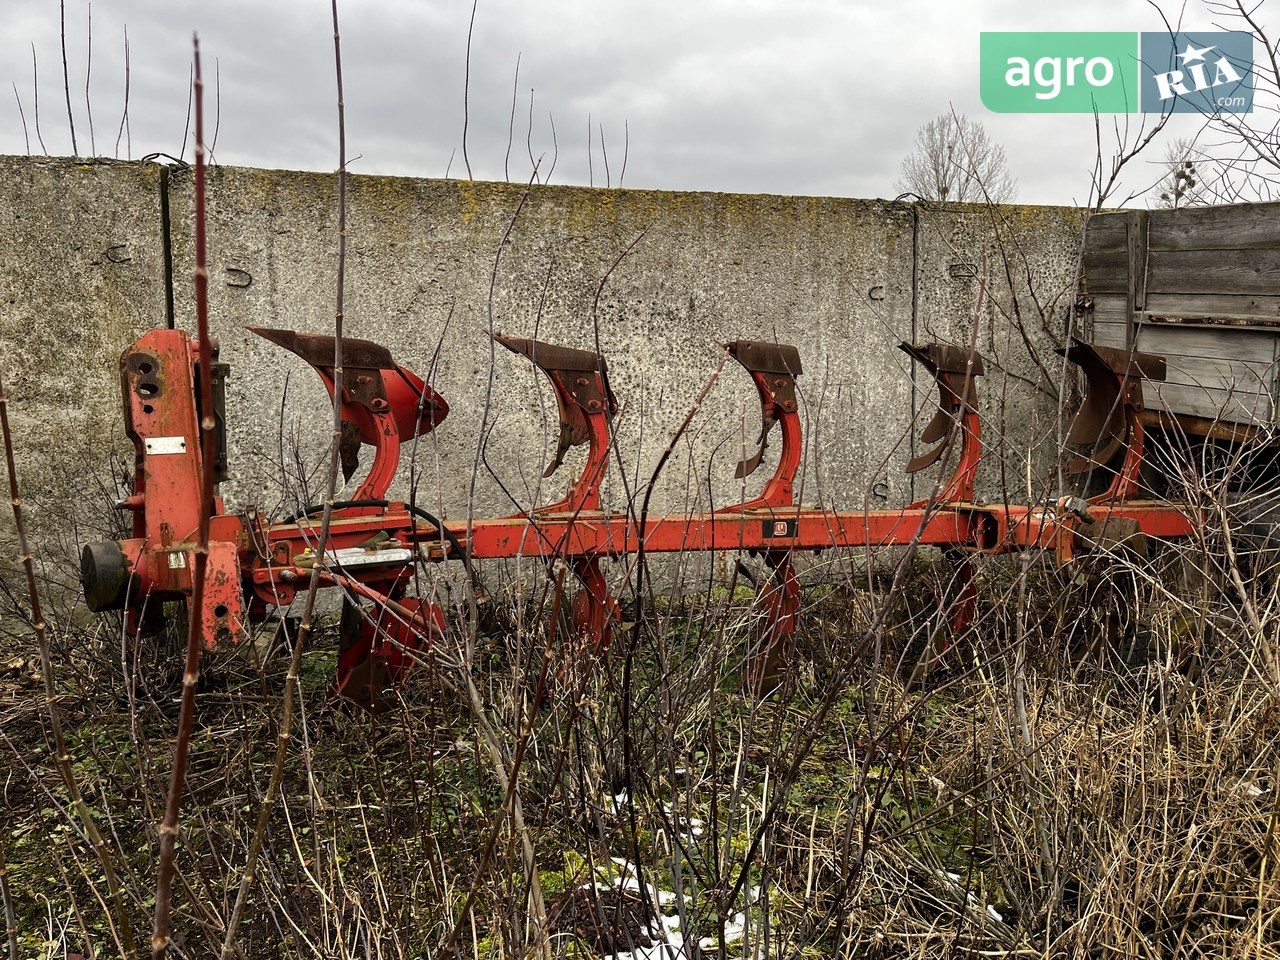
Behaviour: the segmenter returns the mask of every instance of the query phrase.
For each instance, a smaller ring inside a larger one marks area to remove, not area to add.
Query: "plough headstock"
[[[155,632],[164,625],[163,601],[191,597],[194,548],[200,513],[202,461],[199,424],[206,415],[213,418],[218,432],[212,469],[217,481],[227,469],[223,388],[229,367],[216,362],[210,371],[201,371],[196,348],[185,332],[153,329],[126,350],[120,360],[125,428],[135,447],[134,492],[115,505],[133,513],[131,540],[88,544],[81,553],[81,576],[90,610],[127,610],[130,631]],[[242,533],[239,518],[224,516],[221,499],[215,496],[215,518],[210,530],[207,583],[201,610],[189,610],[189,616],[200,618],[207,648],[243,636],[238,553]],[[202,411],[195,386],[201,376],[211,376],[215,410]]]

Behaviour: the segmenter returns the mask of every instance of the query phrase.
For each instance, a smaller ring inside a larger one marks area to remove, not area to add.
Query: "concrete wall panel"
[[[112,524],[113,473],[132,469],[132,449],[123,436],[118,361],[122,349],[145,329],[165,322],[165,279],[159,166],[147,164],[0,157],[0,355],[24,497],[41,556],[59,562],[78,554],[77,542]],[[14,573],[13,514],[0,510],[0,576]]]
[[[404,365],[432,377],[453,411],[419,455],[430,503],[451,516],[463,515],[492,371],[486,462],[477,481],[476,511],[489,514],[559,497],[581,460],[572,455],[558,475],[538,485],[555,429],[554,401],[527,362],[498,349],[491,364],[487,328],[584,348],[599,347],[609,360],[612,383],[621,405],[617,444],[632,489],[644,482],[720,359],[719,341],[746,338],[796,343],[806,369],[801,381],[810,441],[804,500],[842,506],[860,505],[874,478],[906,490],[889,450],[905,432],[910,408],[906,358],[893,348],[911,332],[912,213],[908,206],[853,200],[671,193],[352,177],[349,186],[346,334],[384,342]],[[336,176],[222,168],[213,172],[209,194],[213,311],[224,358],[235,364],[230,395],[236,480],[228,492],[234,502],[272,507],[280,500],[280,399],[289,378],[284,435],[300,437],[305,462],[318,464],[328,435],[324,399],[315,377],[291,356],[243,331],[247,323],[325,332],[332,330],[336,276]],[[758,431],[758,407],[749,378],[733,364],[725,368],[669,467],[656,504],[663,510],[699,509],[742,497],[733,468]],[[191,191],[189,181],[174,181],[176,276],[190,276]],[[606,495],[620,509],[627,495],[615,474]],[[189,285],[178,292],[180,323],[191,316]]]
[[[451,405],[450,416],[416,452],[418,500],[446,517],[501,515],[560,497],[581,466],[582,452],[571,452],[558,475],[540,479],[555,443],[555,405],[549,387],[526,360],[490,347],[489,328],[605,353],[619,404],[615,468],[605,486],[606,505],[617,510],[643,490],[676,430],[721,361],[721,341],[743,338],[795,343],[805,364],[800,383],[807,441],[801,501],[848,510],[899,504],[929,491],[933,477],[908,478],[901,471],[932,403],[931,383],[916,383],[899,340],[968,342],[974,328],[989,371],[981,386],[989,452],[979,496],[1024,498],[1028,460],[1037,497],[1053,473],[1056,357],[1079,244],[1080,222],[1074,211],[1051,208],[985,208],[823,198],[698,194],[352,176],[349,181],[345,334],[385,343],[402,364],[429,378]],[[0,356],[12,402],[25,488],[47,557],[63,554],[110,527],[110,477],[132,461],[123,436],[116,363],[119,353],[142,329],[166,324],[165,243],[171,249],[176,324],[194,330],[192,171],[148,165],[0,157]],[[233,480],[224,489],[230,507],[284,512],[321,498],[331,412],[319,380],[300,360],[245,331],[248,324],[331,333],[337,272],[337,176],[221,167],[208,173],[211,323],[232,371],[228,397]],[[754,448],[760,416],[751,380],[730,361],[710,390],[655,488],[654,510],[680,512],[724,505],[754,493],[776,464],[777,442],[746,486],[733,480],[735,462]],[[0,540],[13,534],[7,517],[0,520]],[[173,213],[167,234],[161,195]],[[394,492],[407,496],[407,470]]]
[[[1074,277],[1082,235],[1083,214],[1071,208],[1007,206],[996,208],[956,204],[918,207],[917,262],[917,337],[921,340],[937,340],[966,345],[974,341],[987,369],[978,386],[984,431],[984,463],[978,478],[978,498],[1036,502],[1056,488],[1058,391],[1063,361],[1052,351],[1063,342],[1068,308],[1075,296]],[[937,476],[923,471],[916,481],[920,497],[928,494]],[[927,417],[934,408],[925,404],[922,416]],[[920,401],[931,398],[922,389]]]

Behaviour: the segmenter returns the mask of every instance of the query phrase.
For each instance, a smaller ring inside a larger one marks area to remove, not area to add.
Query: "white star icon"
[[[1207,53],[1216,48],[1215,46],[1208,46],[1204,48],[1197,48],[1188,40],[1184,52],[1177,54],[1178,58],[1183,61],[1183,65],[1185,66],[1195,61],[1204,61]]]

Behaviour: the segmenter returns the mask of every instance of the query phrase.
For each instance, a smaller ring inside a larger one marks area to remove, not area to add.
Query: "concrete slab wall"
[[[720,341],[745,338],[795,343],[806,367],[800,382],[807,437],[803,502],[850,509],[906,502],[914,486],[901,470],[912,449],[912,412],[931,416],[932,382],[915,385],[900,340],[968,342],[975,322],[990,373],[982,385],[983,411],[1008,433],[991,447],[1005,458],[983,471],[983,494],[1023,491],[1029,455],[1036,475],[1052,474],[1055,403],[1043,377],[1070,295],[1081,223],[1074,210],[1003,207],[997,225],[988,209],[841,199],[672,193],[352,176],[349,181],[345,332],[386,344],[402,364],[429,378],[451,405],[451,415],[417,450],[418,499],[448,517],[503,514],[560,497],[582,461],[575,450],[555,477],[539,478],[556,440],[555,398],[527,360],[490,347],[489,328],[604,352],[622,409],[616,423],[620,463],[605,487],[606,502],[617,509],[648,482],[671,437],[721,362]],[[165,324],[165,237],[172,253],[175,323],[192,330],[192,173],[135,164],[85,166],[23,159],[3,161],[0,356],[21,430],[24,483],[55,505],[123,445],[115,365],[119,352],[141,328]],[[319,380],[299,359],[244,331],[251,324],[328,333],[335,319],[337,176],[221,167],[210,171],[208,194],[211,318],[232,373],[228,399],[233,480],[224,490],[230,506],[290,510],[301,500],[319,500],[330,413]],[[731,361],[720,373],[657,485],[656,510],[700,510],[749,496],[772,470],[771,456],[744,488],[732,472],[759,432],[758,405],[750,379]],[[919,477],[913,490],[923,496],[933,478]],[[171,213],[168,234],[162,215],[162,193]],[[485,439],[471,497],[473,464]]]
[[[1075,279],[1084,223],[1083,212],[1067,208],[1008,205],[993,209],[971,204],[916,207],[917,339],[976,345],[987,371],[978,386],[984,431],[984,461],[978,477],[979,497],[1035,503],[1057,488],[1059,388],[1063,381],[1062,359],[1052,351],[1062,343],[1068,310],[1076,295]],[[916,481],[920,496],[927,494],[934,478],[922,473]]]
[[[50,563],[49,575],[63,581],[69,574],[59,562],[77,554],[79,541],[100,538],[119,519],[109,507],[117,479],[133,468],[132,448],[122,433],[118,359],[121,349],[144,330],[166,322],[166,286],[160,168],[154,165],[0,157],[0,371],[3,375],[25,502],[38,555]],[[17,561],[12,512],[7,508],[0,512],[0,576],[16,586]]]
[[[632,488],[644,481],[723,355],[717,342],[746,337],[800,344],[806,371],[802,381],[816,450],[807,475],[810,496],[822,480],[839,482],[826,499],[846,500],[846,487],[865,485],[880,457],[883,434],[906,428],[910,382],[894,345],[911,331],[911,208],[864,201],[596,190],[469,183],[351,178],[345,324],[347,334],[385,343],[405,366],[429,372],[453,411],[420,454],[425,474],[433,477],[432,506],[456,517],[464,511],[488,393],[488,456],[477,483],[476,510],[500,513],[559,496],[581,460],[578,453],[538,489],[556,427],[554,399],[528,362],[499,348],[491,361],[488,328],[604,352],[622,411],[615,426]],[[212,311],[226,358],[236,364],[231,389],[237,479],[227,492],[231,500],[270,506],[278,495],[278,408],[287,375],[286,434],[298,419],[307,463],[317,462],[328,436],[323,394],[313,374],[285,352],[242,331],[246,321],[326,333],[333,328],[337,201],[334,178],[222,168],[211,183],[209,244],[215,261],[237,270],[215,285]],[[706,468],[717,449],[711,490],[720,504],[743,495],[732,479],[735,464],[758,431],[758,404],[748,376],[727,366],[690,430],[694,467],[682,451],[671,467],[660,503],[669,509],[699,508],[708,502]],[[190,272],[190,191],[174,181],[174,261]],[[618,508],[627,496],[617,475],[607,491]],[[184,290],[178,299],[180,323],[193,313]],[[869,421],[856,415],[863,407],[878,411]]]

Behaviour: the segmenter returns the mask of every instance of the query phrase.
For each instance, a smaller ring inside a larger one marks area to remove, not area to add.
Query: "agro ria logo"
[[[995,112],[1122,113],[1244,113],[1252,110],[1253,35],[1237,31],[1202,32],[982,33],[980,89],[984,104]]]

